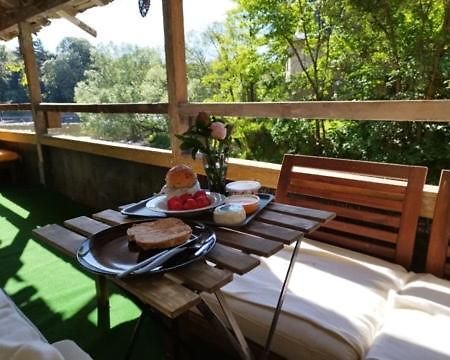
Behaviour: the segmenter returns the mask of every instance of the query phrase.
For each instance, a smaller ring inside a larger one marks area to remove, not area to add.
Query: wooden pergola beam
[[[175,137],[186,130],[188,126],[188,121],[180,116],[178,105],[182,103],[186,103],[188,99],[187,82],[187,76],[185,54],[184,22],[183,17],[183,0],[162,0],[163,10],[164,31],[165,39],[165,45],[168,99],[169,99],[168,112],[170,124],[171,144],[172,151],[176,159],[181,155],[179,140]]]
[[[94,37],[97,37],[97,31],[93,28],[72,14],[65,10],[58,10],[56,13],[62,18],[66,19],[67,20],[73,24],[89,34]]]
[[[70,0],[43,0],[34,2],[29,5],[17,8],[15,10],[13,14],[0,15],[0,31],[4,30],[20,23],[28,20],[33,17],[46,12],[52,11],[57,9],[66,3],[70,2]]]
[[[42,112],[38,112],[37,107],[42,101],[38,69],[33,47],[31,25],[25,21],[18,24],[19,28],[19,42],[20,48],[24,62],[28,88],[31,102],[31,107],[33,120],[36,136],[36,141],[38,157],[38,161],[39,175],[41,184],[45,184],[44,162],[41,144],[41,136],[47,132],[46,123],[44,118]]]

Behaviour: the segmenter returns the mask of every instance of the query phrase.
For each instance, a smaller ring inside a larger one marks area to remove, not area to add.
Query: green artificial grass
[[[38,328],[50,342],[68,338],[76,342],[96,360],[107,359],[119,359],[123,358],[129,344],[136,319],[140,314],[140,310],[129,300],[115,291],[110,298],[111,330],[103,333],[97,326],[96,321],[97,317],[94,279],[86,272],[82,271],[76,262],[69,262],[67,258],[44,246],[32,237],[32,229],[51,223],[62,224],[63,220],[92,213],[91,209],[82,206],[56,193],[40,187],[22,187],[6,186],[0,183],[0,285]],[[161,330],[154,322],[146,321],[139,335],[133,354],[133,359],[163,359]]]

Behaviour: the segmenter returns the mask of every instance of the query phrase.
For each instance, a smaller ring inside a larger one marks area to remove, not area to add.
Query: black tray
[[[141,220],[135,222],[127,223],[111,227],[95,234],[85,241],[83,243],[77,251],[77,259],[81,265],[90,271],[98,274],[109,275],[116,275],[127,270],[138,263],[164,250],[153,250],[143,251],[134,246],[129,244],[126,231],[133,224],[153,220]],[[205,256],[214,246],[216,241],[216,237],[213,231],[208,227],[194,221],[186,221],[193,229],[192,235],[198,238],[194,241],[202,244],[200,253],[194,249],[189,248],[165,262],[162,267],[149,271],[145,274],[161,273],[184,266]],[[132,274],[128,276],[136,276]]]
[[[147,208],[146,203],[152,198],[148,198],[130,206],[122,210],[121,213],[130,217],[142,218],[146,218],[165,217],[166,215],[162,212],[153,211]],[[264,209],[275,197],[271,194],[259,193],[258,195],[260,199],[259,205],[257,210],[252,214],[246,217],[246,219],[241,223],[233,225],[227,225],[227,227],[241,227],[246,225],[256,217],[260,211]],[[220,226],[220,224],[215,223],[213,219],[213,210],[198,214],[189,216],[189,219],[196,220],[208,225]]]
[[[258,195],[260,199],[258,208],[255,212],[248,216],[246,218],[242,223],[231,225],[222,225],[215,222],[213,218],[213,212],[211,211],[197,215],[195,218],[195,220],[208,225],[221,226],[231,227],[232,228],[237,227],[241,227],[246,225],[254,219],[275,197],[271,194],[259,193]]]
[[[153,198],[154,197],[150,197],[150,198],[145,199],[135,204],[128,206],[120,211],[122,214],[130,217],[143,218],[161,218],[166,217],[166,214],[162,212],[150,210],[150,209],[146,207],[146,205],[149,200]]]

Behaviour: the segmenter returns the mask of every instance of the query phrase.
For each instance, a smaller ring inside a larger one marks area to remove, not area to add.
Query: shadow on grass
[[[35,245],[31,232],[34,228],[51,223],[61,223],[67,219],[92,213],[92,209],[75,203],[61,195],[40,187],[7,187],[2,185],[0,192],[0,276],[0,284],[20,308],[51,342],[67,338],[74,340],[95,359],[112,359],[123,358],[130,341],[135,322],[136,313],[131,302],[122,301],[121,306],[127,307],[119,310],[125,315],[123,321],[107,332],[102,332],[89,317],[96,309],[95,286],[92,276],[92,284],[78,284],[71,277],[83,278],[76,271],[80,269],[77,263],[68,259],[49,248],[45,247],[51,254]],[[133,354],[135,359],[162,359],[161,340],[161,330],[150,320],[140,333]],[[77,311],[69,316],[63,315],[67,307]],[[67,288],[74,286],[74,291],[64,288],[65,277],[68,277]],[[86,294],[78,294],[75,290],[78,289]],[[41,284],[32,283],[38,278]],[[53,280],[60,284],[53,287]],[[72,264],[67,270],[67,262]],[[113,293],[117,293],[116,289],[112,287]],[[44,299],[53,299],[47,303]],[[130,315],[126,316],[128,308]],[[55,306],[60,311],[55,311]]]

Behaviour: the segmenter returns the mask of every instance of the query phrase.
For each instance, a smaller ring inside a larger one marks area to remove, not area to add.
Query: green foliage
[[[74,89],[77,83],[83,80],[86,72],[89,68],[91,64],[91,54],[92,46],[87,40],[74,38],[64,38],[57,47],[55,56],[43,63],[42,68],[42,78],[45,88],[44,96],[47,101],[54,102],[70,103],[74,101]]]
[[[97,48],[92,54],[93,59],[92,68],[86,74],[86,79],[78,84],[75,90],[75,98],[77,102],[94,103],[115,103],[160,102],[167,101],[165,69],[160,56],[155,50],[132,47],[120,48],[111,45],[107,47]],[[91,136],[103,139],[124,141],[165,148],[169,147],[168,125],[165,117],[143,114],[82,114],[81,119],[84,132]]]
[[[28,98],[26,86],[26,80],[24,74],[24,68],[23,61],[13,52],[7,51],[5,46],[0,45],[0,102],[27,102]]]

